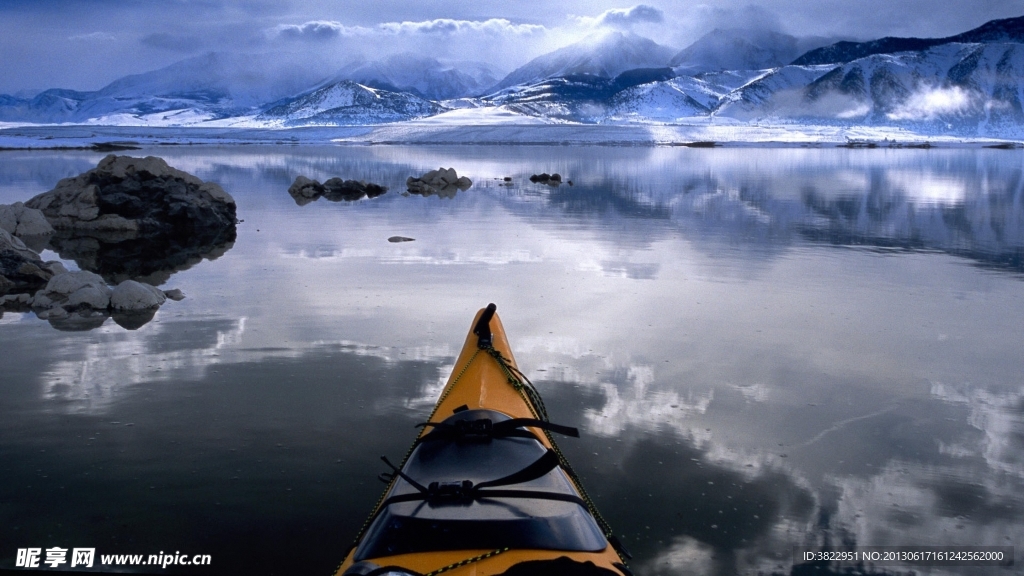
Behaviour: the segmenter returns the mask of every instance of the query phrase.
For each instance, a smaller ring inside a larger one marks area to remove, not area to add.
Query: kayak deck
[[[336,571],[336,576],[366,575],[387,566],[389,574],[450,574],[479,575],[512,573],[525,562],[553,567],[561,561],[595,570],[586,574],[625,575],[630,573],[609,541],[610,533],[551,437],[551,432],[576,436],[575,429],[551,424],[538,394],[516,365],[501,323],[492,306],[478,312],[453,371],[429,419],[402,464],[383,477],[390,484],[358,536],[356,544]]]

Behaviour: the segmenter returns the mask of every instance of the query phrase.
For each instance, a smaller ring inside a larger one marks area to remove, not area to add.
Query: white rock
[[[180,289],[174,288],[176,289],[167,290],[162,293],[168,298],[175,301],[179,301],[185,299],[185,295]]]
[[[33,297],[31,301],[31,306],[36,309],[48,309],[54,306],[54,301],[45,294],[43,290],[39,290]]]
[[[18,236],[39,236],[51,234],[55,231],[40,210],[26,207],[22,202],[17,202],[12,206],[12,210],[17,220],[17,227],[12,233]]]
[[[97,310],[105,310],[110,306],[111,294],[112,291],[106,286],[101,287],[87,285],[69,295],[68,299],[65,305],[72,308],[84,305]]]
[[[166,297],[162,291],[150,285],[130,280],[125,280],[113,289],[110,302],[113,309],[121,311],[135,311],[158,307],[166,301]]]
[[[44,293],[51,297],[55,295],[67,296],[86,286],[92,286],[100,288],[107,288],[106,283],[101,276],[91,272],[85,271],[77,271],[58,274],[51,278],[43,290]]]

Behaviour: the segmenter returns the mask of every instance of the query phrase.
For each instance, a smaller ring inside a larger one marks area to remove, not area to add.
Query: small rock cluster
[[[4,310],[32,310],[39,318],[54,321],[88,321],[99,320],[98,326],[109,316],[113,316],[119,324],[134,330],[152,319],[156,311],[167,299],[180,300],[185,296],[179,289],[163,291],[151,285],[133,280],[126,280],[110,288],[101,276],[87,271],[67,272],[60,263],[53,263],[52,268],[57,269],[45,286],[33,295],[26,293],[10,294],[0,297],[0,314]]]
[[[560,185],[562,181],[561,175],[557,173],[552,174],[543,173],[539,174],[530,175],[529,181],[536,183],[541,183],[556,186]]]
[[[387,192],[388,188],[377,184],[364,181],[344,180],[336,177],[328,179],[322,184],[316,180],[299,175],[287,190],[299,206],[304,205],[317,200],[321,197],[333,202],[344,201],[355,201],[365,197],[374,198]]]
[[[453,168],[441,168],[430,171],[419,177],[409,177],[406,182],[407,188],[409,193],[425,196],[435,195],[448,198],[454,197],[458,191],[468,190],[472,185],[472,181],[466,176],[459,177]]]

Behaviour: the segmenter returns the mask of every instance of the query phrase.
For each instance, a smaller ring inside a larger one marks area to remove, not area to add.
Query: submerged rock
[[[436,195],[447,198],[452,198],[460,191],[468,190],[472,185],[472,181],[466,176],[459,177],[453,168],[440,168],[436,170],[432,170],[417,178],[409,177],[406,182],[408,192],[425,196]]]
[[[169,299],[176,301],[180,301],[185,298],[185,294],[179,289],[172,289],[170,290],[163,291],[163,294]]]
[[[374,198],[387,192],[387,187],[365,181],[345,180],[336,177],[328,179],[322,184],[315,180],[299,175],[288,189],[289,194],[293,197],[297,204],[301,206],[317,200],[321,197],[333,202],[344,201],[355,201],[365,197]]]

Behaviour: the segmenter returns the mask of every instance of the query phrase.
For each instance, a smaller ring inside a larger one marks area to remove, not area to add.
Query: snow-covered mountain
[[[715,113],[742,119],[767,118],[837,122],[856,124],[909,126],[921,131],[953,131],[970,134],[1011,134],[1024,132],[1024,44],[1012,43],[948,43],[923,51],[871,55],[842,65],[789,66],[778,69],[730,94]]]
[[[280,59],[270,59],[258,54],[247,55],[219,53],[208,54],[184,60],[154,71],[124,77],[92,93],[58,89],[47,90],[30,99],[9,99],[7,103],[0,101],[0,120],[48,123],[100,121],[107,116],[144,115],[170,111],[190,111],[199,116],[214,118],[248,113],[265,103],[299,91],[320,80],[305,69],[284,64],[272,65]]]
[[[366,86],[394,91],[406,91],[425,99],[444,100],[479,95],[498,81],[498,74],[491,66],[481,62],[465,62],[443,63],[434,58],[408,53],[402,53],[380,60],[373,61],[359,60],[344,66],[336,75],[336,80],[350,80]]]
[[[651,82],[627,88],[614,95],[608,113],[608,120],[641,122],[646,121],[671,122],[686,118],[709,115],[736,88],[766,73],[759,71],[749,71],[744,73],[732,72],[705,73],[694,76],[678,76],[665,81]]]
[[[790,62],[799,55],[798,39],[793,36],[772,31],[741,29],[715,29],[675,55],[668,65],[675,68],[677,73],[692,75],[702,72],[728,70],[757,70],[778,67]]]
[[[462,109],[496,108],[532,122],[623,123],[685,122],[698,116],[727,118],[729,123],[757,122],[843,126],[895,126],[921,134],[956,134],[1024,138],[1024,19],[995,20],[973,30],[944,39],[882,39],[865,43],[838,43],[805,53],[791,64],[785,62],[818,39],[798,38],[776,32],[730,29],[715,30],[679,52],[627,31],[600,34],[531,60],[495,84],[494,69],[480,62],[445,62],[420,54],[401,54],[375,61],[360,60],[328,75],[317,64],[287,64],[288,55],[207,54],[142,74],[127,76],[93,92],[53,89],[22,96],[0,95],[0,122],[245,126],[356,125],[400,122]],[[449,113],[436,120],[465,123],[488,115]]]
[[[446,110],[442,106],[409,93],[372,88],[347,80],[331,83],[295,97],[280,101],[269,107],[258,116],[260,120],[287,125],[360,125],[393,122],[434,115]]]
[[[613,78],[609,78],[588,74],[575,74],[550,78],[525,86],[521,85],[509,87],[479,100],[486,105],[502,105],[515,112],[528,115],[577,122],[597,122],[606,118],[615,105],[615,97],[623,91],[635,87],[668,80],[676,76],[670,67],[658,68],[642,68],[628,70]]]
[[[492,92],[519,85],[532,85],[550,78],[585,75],[611,79],[631,69],[664,68],[676,51],[630,32],[615,31],[589,36],[581,41],[536,58],[513,71],[492,88]]]
[[[891,54],[910,51],[923,51],[941,45],[955,43],[1003,43],[1007,42],[1018,43],[1024,42],[1024,16],[990,21],[977,28],[951,37],[930,39],[914,38],[887,37],[866,42],[840,42],[809,51],[791,63],[798,65],[810,65],[851,62],[857,59],[876,54]]]

